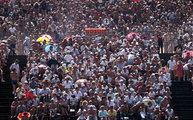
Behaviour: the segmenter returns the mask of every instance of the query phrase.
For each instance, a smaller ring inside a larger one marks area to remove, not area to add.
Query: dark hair
[[[25,111],[24,116],[27,116],[27,113]]]

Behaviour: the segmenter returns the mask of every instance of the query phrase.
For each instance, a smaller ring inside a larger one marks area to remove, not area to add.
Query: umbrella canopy
[[[80,79],[76,81],[76,84],[81,85],[82,83],[85,84],[88,82],[86,79]]]
[[[46,68],[47,66],[42,64],[37,67],[39,68]]]
[[[53,52],[55,49],[56,48],[52,45],[47,45],[45,48],[45,52],[48,52],[49,51],[51,46],[53,47]]]
[[[34,99],[34,97],[33,93],[29,92],[25,92],[25,96],[27,100],[29,96],[31,99]]]
[[[153,103],[154,102],[150,99],[145,99],[141,102],[144,103],[147,107],[148,105],[149,102]]]
[[[37,67],[40,69],[47,69],[47,66],[43,64],[42,64]]]
[[[31,114],[28,112],[21,112],[23,113],[19,113],[18,118],[17,116],[18,120],[21,120],[23,116],[24,117],[26,113],[26,117],[29,118],[30,118]]]
[[[48,38],[51,42],[52,38],[50,35],[46,34],[45,34],[40,37],[47,38]]]
[[[137,33],[133,32],[132,32],[128,34],[127,37],[128,40],[132,40],[132,39],[137,37],[138,36]]]
[[[45,37],[41,37],[37,39],[36,42],[40,42],[42,45],[45,40],[47,44],[48,43],[51,41],[47,38]]]
[[[183,58],[186,58],[189,54],[189,56],[193,56],[193,51],[187,51],[187,52],[183,54]]]

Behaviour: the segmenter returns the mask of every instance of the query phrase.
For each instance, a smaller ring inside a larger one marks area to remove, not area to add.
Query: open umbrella
[[[28,112],[21,112],[23,113],[19,113],[18,118],[17,116],[18,120],[21,120],[23,116],[24,118],[25,114],[27,118],[30,118],[31,114]]]
[[[83,84],[87,84],[88,81],[85,79],[80,79],[75,82],[77,85],[81,85],[83,82]]]
[[[48,52],[49,51],[51,46],[53,47],[53,52],[55,49],[56,48],[52,45],[47,45],[45,48],[45,52]]]
[[[41,69],[46,69],[48,67],[46,65],[42,64],[37,67]]]
[[[34,99],[34,97],[33,93],[29,92],[25,92],[25,96],[27,100],[30,95],[31,100],[32,99]]]
[[[133,32],[130,33],[125,37],[129,40],[133,40],[132,39],[137,37],[137,33]]]
[[[189,56],[193,56],[193,51],[187,51],[187,52],[183,54],[183,58],[186,58],[189,54]]]
[[[50,35],[46,34],[45,34],[40,37],[47,38],[48,38],[51,42],[52,38]]]
[[[47,44],[48,43],[51,41],[47,38],[45,37],[41,37],[37,39],[36,42],[40,42],[42,45],[45,40]]]
[[[150,101],[153,105],[153,101],[152,100],[147,98],[148,99],[145,99],[141,102],[145,104],[144,105],[148,106],[148,104]]]
[[[49,67],[43,64],[42,64],[38,66],[40,72],[43,72],[41,73],[45,72],[45,70]]]

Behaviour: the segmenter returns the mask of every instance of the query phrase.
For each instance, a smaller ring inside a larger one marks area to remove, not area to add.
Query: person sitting
[[[95,107],[92,105],[91,104],[87,112],[87,117],[88,115],[87,120],[97,120],[97,110],[93,108]]]
[[[113,106],[112,105],[108,111],[108,120],[117,120],[117,112],[114,108],[113,110]]]

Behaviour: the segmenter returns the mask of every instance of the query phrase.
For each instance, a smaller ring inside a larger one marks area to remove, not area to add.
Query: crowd
[[[142,119],[154,120],[167,119],[176,119],[175,112],[171,107],[171,92],[169,88],[173,81],[188,81],[192,80],[193,70],[193,58],[191,53],[185,54],[189,51],[193,51],[193,28],[192,1],[178,0],[140,0],[140,2],[132,2],[132,0],[31,0],[0,0],[0,48],[1,52],[0,63],[2,67],[6,64],[6,56],[9,54],[26,54],[28,58],[27,66],[21,71],[18,59],[10,66],[10,77],[12,81],[13,87],[14,100],[11,106],[11,118],[16,117],[19,113],[28,112],[32,115],[30,119],[44,120],[48,115],[50,119],[69,119],[73,116],[77,116],[79,120],[95,120],[99,119],[104,120],[129,119],[135,120]],[[172,57],[164,67],[164,60],[160,59],[159,53],[168,52],[172,52],[178,53]],[[106,28],[106,33],[102,34],[85,34],[85,28],[101,28]],[[49,43],[44,42],[40,43],[35,40],[45,33],[53,37]],[[133,32],[138,33],[128,40],[127,34]],[[4,82],[2,68],[1,70],[1,81]],[[49,45],[48,51],[44,49]]]

